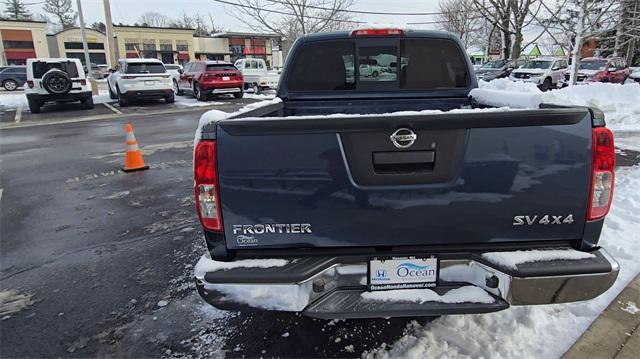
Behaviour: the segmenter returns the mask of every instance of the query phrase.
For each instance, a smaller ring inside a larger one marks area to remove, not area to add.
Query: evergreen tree
[[[15,20],[32,20],[32,14],[28,10],[23,2],[19,0],[4,0],[3,3],[5,5],[5,9],[3,13],[3,16],[8,19]]]

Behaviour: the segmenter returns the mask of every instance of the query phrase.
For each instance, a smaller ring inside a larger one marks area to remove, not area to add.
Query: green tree
[[[32,20],[32,16],[31,12],[27,9],[25,4],[19,0],[4,0],[3,3],[5,5],[5,9],[3,13],[3,16],[8,19],[17,20]]]

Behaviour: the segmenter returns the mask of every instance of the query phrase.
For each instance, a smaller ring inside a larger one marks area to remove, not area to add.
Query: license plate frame
[[[435,255],[415,257],[414,256],[402,257],[375,257],[368,260],[367,265],[367,287],[368,291],[376,291],[431,288],[436,287],[439,280],[439,275],[440,261]],[[410,272],[421,275],[409,276]],[[431,270],[435,271],[435,273],[429,272]]]
[[[230,77],[228,76],[223,76],[222,79],[224,81],[229,81],[230,79]]]
[[[153,86],[155,82],[156,81],[150,80],[145,80],[144,82],[146,86]]]

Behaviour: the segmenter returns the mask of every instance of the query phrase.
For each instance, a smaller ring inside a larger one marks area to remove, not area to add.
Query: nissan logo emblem
[[[411,147],[415,142],[417,138],[417,134],[412,130],[408,128],[399,128],[389,137],[394,146],[398,148],[403,149]]]

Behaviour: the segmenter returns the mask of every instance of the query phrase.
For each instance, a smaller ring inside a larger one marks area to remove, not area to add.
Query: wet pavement
[[[200,300],[191,281],[192,267],[204,250],[204,243],[195,212],[192,196],[192,140],[202,109],[182,114],[146,116],[130,120],[150,170],[126,174],[120,171],[124,155],[124,121],[116,119],[0,130],[2,165],[0,205],[1,211],[0,297],[5,303],[0,308],[2,357],[87,357],[96,356],[169,357],[220,355],[225,352],[227,357],[253,356],[352,356],[401,336],[410,319],[348,321],[339,323],[316,320],[291,314],[265,313],[234,313],[218,311]],[[239,105],[224,105],[221,109],[233,112]],[[7,313],[7,302],[13,304],[13,312]]]
[[[184,113],[146,116],[129,119],[150,170],[126,174],[120,171],[124,155],[124,119],[113,119],[0,130],[2,178],[0,184],[0,220],[1,238],[0,269],[0,341],[2,357],[85,357],[106,356],[129,357],[243,357],[358,357],[364,351],[398,339],[415,318],[338,321],[316,320],[293,314],[262,312],[220,312],[200,300],[191,281],[193,265],[204,251],[204,243],[195,212],[192,194],[192,141],[199,117],[205,108]],[[626,150],[617,154],[619,165],[632,165],[640,162],[640,153]],[[219,109],[232,112],[243,102],[220,104]],[[430,319],[416,319],[423,323]]]

